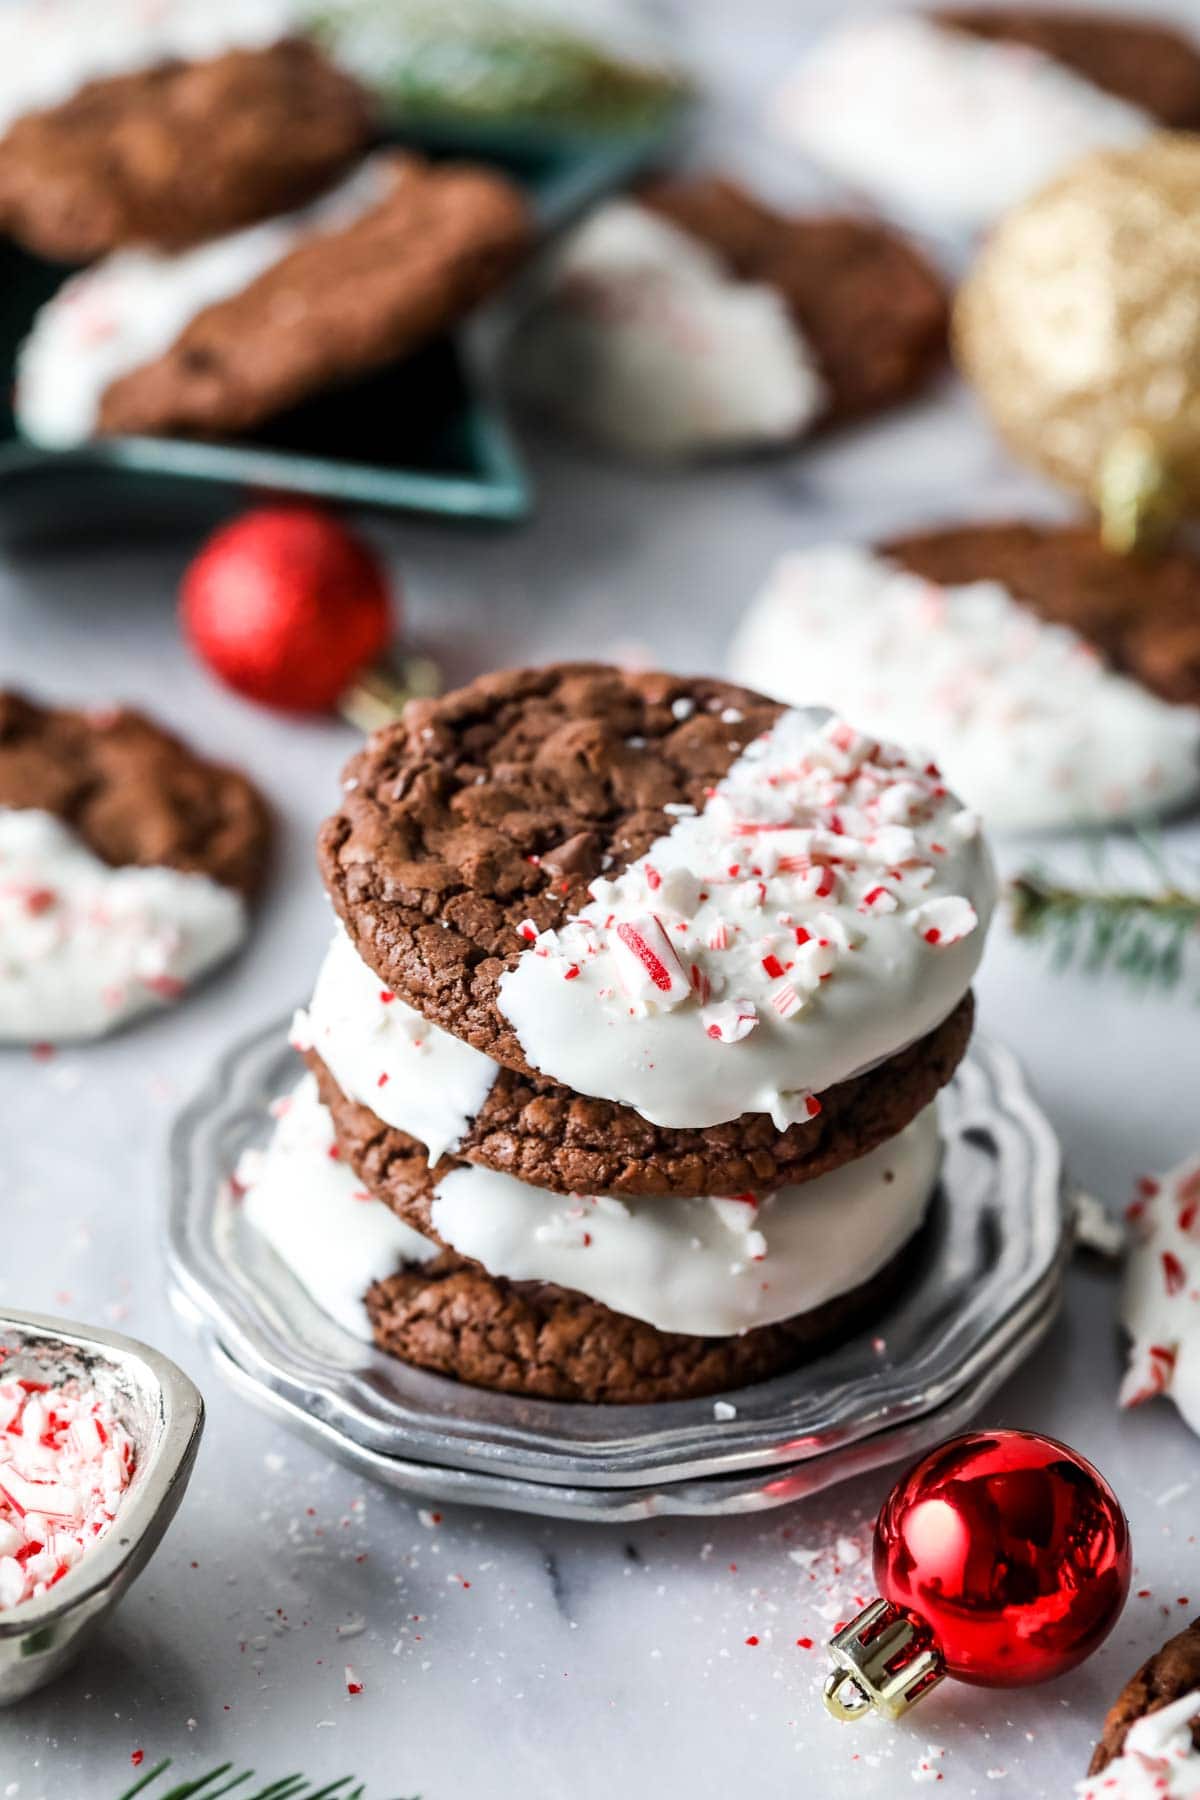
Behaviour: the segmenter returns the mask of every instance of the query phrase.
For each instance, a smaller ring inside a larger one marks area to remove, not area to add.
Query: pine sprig
[[[248,1790],[244,1784],[255,1781],[254,1771],[247,1770],[234,1774],[234,1763],[227,1762],[201,1776],[185,1780],[165,1789],[158,1786],[159,1779],[173,1766],[170,1758],[144,1773],[118,1800],[134,1800],[138,1795],[147,1800],[218,1800],[237,1791],[237,1800],[364,1800],[366,1788],[349,1775],[316,1788],[304,1775],[294,1774],[282,1777],[264,1787]]]
[[[1172,990],[1184,977],[1189,944],[1200,939],[1200,894],[1190,893],[1171,883],[1154,892],[1112,889],[1080,890],[1033,872],[1018,876],[1009,886],[1010,913],[1014,931],[1049,945],[1055,966],[1062,968],[1077,964],[1090,974],[1113,970],[1144,986]]]

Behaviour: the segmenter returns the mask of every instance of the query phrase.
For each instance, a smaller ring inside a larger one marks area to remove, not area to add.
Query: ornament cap
[[[376,663],[361,671],[352,684],[339,698],[338,709],[347,721],[367,734],[398,717],[410,699],[437,697],[444,685],[441,670],[431,658],[416,655],[403,657],[393,664]]]
[[[1183,509],[1183,498],[1163,434],[1146,426],[1129,424],[1118,432],[1102,455],[1096,482],[1096,500],[1100,511],[1102,540],[1106,549],[1122,556],[1154,549],[1171,530]]]
[[[891,1720],[897,1720],[944,1678],[945,1671],[940,1653],[927,1626],[881,1597],[872,1602],[830,1640],[828,1650],[834,1664],[823,1689],[826,1708],[842,1722],[857,1720],[872,1710]]]

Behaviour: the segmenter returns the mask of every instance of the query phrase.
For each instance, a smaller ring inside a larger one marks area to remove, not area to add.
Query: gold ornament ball
[[[1156,515],[1200,509],[1200,135],[1162,132],[1133,148],[1091,154],[1001,221],[959,292],[954,315],[955,352],[963,373],[976,386],[998,429],[1016,453],[1069,487],[1094,497],[1103,509],[1108,540],[1125,549],[1145,536]]]

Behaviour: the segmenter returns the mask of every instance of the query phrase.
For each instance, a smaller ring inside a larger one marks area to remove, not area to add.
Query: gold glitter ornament
[[[1135,148],[1092,153],[1001,221],[959,292],[954,315],[955,354],[964,374],[975,385],[1002,435],[1017,454],[1098,503],[1108,546],[1125,551],[1146,544],[1181,513],[1200,510],[1200,135],[1161,132]]]

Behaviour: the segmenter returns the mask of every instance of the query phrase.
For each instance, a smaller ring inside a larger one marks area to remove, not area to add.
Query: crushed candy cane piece
[[[978,918],[974,908],[963,896],[945,896],[922,904],[913,910],[911,917],[913,928],[928,944],[939,946],[948,946],[968,936],[977,926]]]
[[[110,1529],[134,1472],[135,1456],[133,1442],[97,1389],[72,1381],[56,1386],[12,1378],[0,1381],[0,1611],[44,1595],[76,1567],[92,1545]]]
[[[752,1002],[742,999],[734,999],[715,1003],[704,1008],[701,1015],[708,1038],[725,1043],[736,1043],[749,1035],[758,1023],[757,1010]]]
[[[646,914],[618,923],[615,934],[614,959],[622,985],[630,997],[666,1007],[677,1006],[690,995],[691,985],[661,920],[656,914]]]

